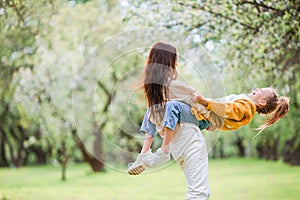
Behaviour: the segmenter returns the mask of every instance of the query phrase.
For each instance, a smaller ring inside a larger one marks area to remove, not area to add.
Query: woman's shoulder
[[[194,89],[185,82],[184,81],[172,80],[169,85],[169,98],[173,100],[176,100],[183,101],[189,104],[195,101],[195,98],[193,94],[195,91]]]
[[[169,88],[172,92],[173,90],[178,91],[184,91],[184,93],[193,93],[195,91],[193,87],[190,86],[190,85],[183,81],[179,80],[172,80],[169,85]]]
[[[187,82],[180,80],[172,80],[171,82],[170,80],[170,85],[168,86],[173,87],[177,87],[188,88],[192,88]]]
[[[187,83],[181,80],[180,80],[174,79],[176,80],[171,80],[170,83],[170,85],[187,85]]]

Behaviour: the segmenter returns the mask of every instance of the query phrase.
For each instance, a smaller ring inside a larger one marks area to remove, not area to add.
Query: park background
[[[212,195],[210,199],[269,199],[292,200],[300,198],[300,125],[299,121],[300,57],[300,0],[253,1],[249,0],[195,1],[177,1],[75,0],[0,0],[0,19],[1,32],[0,55],[0,200],[33,199],[160,199],[184,199],[186,187],[183,174],[174,161],[160,168],[134,177],[127,174],[127,163],[132,162],[142,146],[142,136],[138,132],[146,107],[142,94],[136,87],[141,79],[142,70],[151,42],[161,38],[175,44],[179,51],[178,69],[183,78],[205,95],[212,98],[233,93],[246,93],[257,87],[275,87],[279,94],[290,97],[290,112],[285,118],[255,137],[257,133],[256,128],[263,123],[263,117],[258,116],[248,125],[236,131],[211,133],[203,131],[208,146],[210,167],[209,175]],[[89,88],[93,89],[93,103],[84,98]],[[156,136],[153,150],[160,145],[161,139]],[[137,41],[148,41],[147,46],[136,46]],[[134,43],[135,51],[128,53],[130,42]],[[90,104],[93,104],[92,115],[88,115]],[[101,71],[92,72],[95,68]]]

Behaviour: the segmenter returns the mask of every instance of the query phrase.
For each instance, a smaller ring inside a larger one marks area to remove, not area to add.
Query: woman
[[[168,100],[170,100],[170,94],[169,87],[176,78],[177,74],[176,68],[177,56],[176,48],[172,45],[164,42],[156,42],[151,48],[146,63],[144,74],[144,80],[143,87],[148,107],[148,111],[145,116],[142,126],[141,131],[146,133],[145,140],[146,143],[138,156],[138,160],[149,154],[149,150],[152,142],[152,136],[151,138],[147,132],[162,128],[162,122],[165,111],[165,105]],[[171,133],[166,129],[162,130],[161,133],[164,137],[163,144],[160,153],[165,159],[169,159],[169,152],[173,155],[174,159],[179,163],[185,175],[188,187],[187,194],[187,199],[201,199],[205,200],[209,198],[208,170],[208,158],[205,140],[198,126],[192,123],[181,122],[183,123],[178,124],[175,133]],[[187,95],[187,98],[195,101],[196,104],[197,99],[193,98],[193,91]],[[131,171],[129,168],[129,174]]]

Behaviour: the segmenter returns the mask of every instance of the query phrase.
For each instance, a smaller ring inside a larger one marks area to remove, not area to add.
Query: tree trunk
[[[19,133],[20,137],[18,137],[18,134],[13,127],[10,127],[10,133],[18,144],[17,145],[17,149],[15,145],[7,140],[7,144],[9,149],[10,157],[12,163],[15,167],[19,167],[22,166],[23,162],[23,157],[22,155],[24,151],[24,143],[25,137],[23,131]],[[21,130],[23,129],[21,127],[17,127]]]
[[[278,138],[275,138],[273,147],[272,156],[272,160],[276,161],[280,158],[278,158],[278,154],[279,142],[280,136],[276,137]]]
[[[271,160],[275,161],[278,160],[278,152],[279,140],[279,136],[275,138],[273,137],[269,138],[268,137],[264,146],[264,156],[267,160]]]
[[[39,145],[37,145],[31,146],[29,150],[33,152],[35,154],[36,158],[36,164],[40,165],[42,164],[46,164],[47,158],[47,157],[51,151],[51,150],[48,145],[47,143],[47,147],[45,151],[40,143]],[[41,140],[41,131],[39,127],[35,132],[35,137],[38,141]]]
[[[5,135],[1,129],[0,132],[0,167],[4,167],[9,166],[8,159],[7,161],[5,150],[5,139],[6,141]]]
[[[293,166],[300,166],[300,144],[296,142],[298,138],[294,137],[289,140],[285,141],[284,148],[282,153],[283,159],[283,161],[292,165]]]
[[[215,159],[222,158],[226,157],[224,155],[223,147],[224,149],[223,145],[224,147],[224,142],[222,137],[221,136],[215,145],[212,150],[212,158]]]
[[[238,149],[238,153],[239,157],[245,157],[245,145],[244,147],[243,141],[241,137],[237,135],[237,138],[234,144],[236,145]]]
[[[225,157],[224,152],[224,142],[223,138],[220,138],[219,143],[220,141],[220,158],[224,158]]]
[[[67,165],[69,158],[69,156],[67,154],[66,145],[65,141],[62,141],[62,143],[58,153],[58,159],[60,162],[62,166],[62,172],[61,177],[64,182],[66,179],[66,171]]]
[[[99,160],[88,152],[88,151],[85,147],[83,143],[79,137],[76,129],[73,129],[72,131],[72,135],[75,141],[83,156],[84,161],[89,163],[92,168],[94,172],[98,172],[103,170],[104,166],[104,165],[103,161]]]
[[[263,158],[263,159],[276,161],[279,159],[278,154],[279,142],[280,136],[276,137],[275,137],[271,134],[270,133],[270,137],[263,138],[262,140],[257,143],[256,148],[257,153],[259,158]]]
[[[261,158],[262,159],[264,154],[263,153],[264,149],[262,140],[259,140],[255,147],[257,154],[258,158]]]
[[[51,151],[50,148],[48,151],[44,151],[42,147],[40,145],[38,146],[32,146],[28,149],[29,153],[34,153],[35,155],[36,161],[35,159],[35,164],[39,165],[46,164],[47,160],[47,157]]]
[[[104,159],[102,143],[103,139],[102,136],[102,132],[101,130],[95,122],[94,125],[94,133],[95,137],[94,146],[93,152],[97,160],[99,160],[101,163],[105,163],[104,162]],[[103,164],[102,165],[98,167],[103,169]],[[100,169],[101,172],[102,169]],[[97,165],[96,162],[95,164]]]
[[[66,174],[67,162],[63,161],[62,164],[62,176],[61,178],[64,182],[66,179]]]

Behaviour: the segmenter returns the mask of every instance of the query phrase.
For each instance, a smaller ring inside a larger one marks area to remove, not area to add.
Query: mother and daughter
[[[289,112],[289,98],[284,96],[279,97],[272,88],[265,88],[257,89],[247,95],[230,95],[225,97],[223,102],[216,100],[206,98],[185,83],[176,80],[177,76],[176,66],[177,64],[177,54],[176,49],[173,45],[163,42],[157,42],[151,48],[145,65],[143,87],[148,107],[141,126],[141,132],[145,133],[144,143],[141,152],[139,153],[135,162],[129,165],[128,174],[135,175],[142,173],[146,167],[155,167],[164,162],[169,161],[170,153],[180,166],[184,173],[188,187],[187,194],[187,199],[208,199],[210,194],[208,180],[208,158],[205,140],[201,132],[202,129],[213,130],[235,130],[244,125],[250,123],[256,113],[269,115],[264,124],[258,129],[262,130],[275,123]],[[162,145],[155,153],[151,153],[151,147],[154,137],[157,132],[164,138]]]

